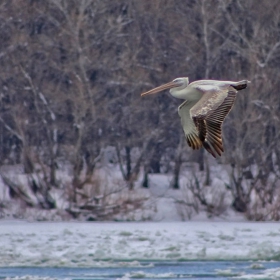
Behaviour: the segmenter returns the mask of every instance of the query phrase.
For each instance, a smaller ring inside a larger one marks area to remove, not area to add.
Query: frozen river
[[[280,279],[280,223],[218,222],[180,222],[158,223],[154,222],[140,223],[82,223],[74,222],[52,223],[48,222],[36,223],[13,221],[0,221],[0,279],[19,277],[26,279],[41,278],[46,277],[60,279],[128,279],[135,278],[150,279],[154,278],[185,279],[230,279],[234,277],[246,279]]]

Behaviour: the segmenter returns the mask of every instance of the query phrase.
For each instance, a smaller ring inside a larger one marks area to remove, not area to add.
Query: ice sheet
[[[116,261],[130,261],[132,266],[140,266],[139,260],[274,260],[279,260],[280,252],[280,223],[220,222],[182,222],[110,223],[84,223],[75,222],[53,223],[47,222],[35,223],[12,221],[0,221],[0,266],[53,266],[76,267],[115,266]],[[123,265],[129,265],[127,262]]]

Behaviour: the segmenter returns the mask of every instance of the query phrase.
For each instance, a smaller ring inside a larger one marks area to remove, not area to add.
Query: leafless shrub
[[[221,184],[218,186],[206,186],[202,183],[205,179],[206,174],[202,172],[197,171],[192,173],[191,178],[187,178],[187,182],[185,188],[182,188],[181,191],[180,199],[177,198],[175,201],[179,206],[179,212],[184,219],[186,218],[191,219],[194,214],[197,214],[201,211],[206,212],[209,217],[220,216],[226,213],[228,209],[229,205],[228,199],[225,198],[228,196],[227,190]]]
[[[88,220],[106,220],[119,219],[116,217],[128,217],[130,213],[138,209],[143,209],[143,206],[148,197],[140,193],[135,190],[128,191],[125,181],[121,179],[112,179],[109,174],[107,175],[96,172],[91,179],[86,182],[76,193],[77,200],[69,204],[69,208],[67,210],[74,218],[81,218],[83,217]],[[67,193],[71,195],[72,188],[70,187]],[[71,199],[67,200],[71,202]]]
[[[266,203],[265,207],[263,207],[263,203],[257,196],[254,200],[254,202],[250,203],[245,214],[247,219],[249,220],[256,221],[269,221],[267,220],[279,221],[280,219],[280,204],[279,193],[273,200],[271,203]]]

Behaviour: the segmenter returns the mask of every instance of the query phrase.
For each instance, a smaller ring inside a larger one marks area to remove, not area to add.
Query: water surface
[[[280,272],[280,262],[260,262],[238,261],[191,261],[189,262],[140,262],[137,267],[131,267],[131,263],[116,262],[114,267],[82,268],[69,268],[59,267],[55,268],[45,267],[12,267],[0,268],[0,279],[9,279],[13,278],[34,280],[39,279],[61,279],[84,280],[98,279],[102,280],[113,279],[121,279],[125,280],[130,279],[186,279],[190,280],[197,279],[214,280],[237,279],[243,277],[240,279],[277,279]]]

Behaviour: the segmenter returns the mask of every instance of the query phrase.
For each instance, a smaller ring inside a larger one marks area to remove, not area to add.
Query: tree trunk
[[[174,189],[178,189],[180,188],[179,179],[180,171],[182,162],[181,159],[181,155],[179,155],[175,162],[174,171],[174,175],[172,184],[172,188]]]
[[[184,137],[181,137],[176,151],[175,160],[174,170],[173,174],[173,178],[171,186],[174,189],[178,189],[180,188],[179,179],[182,162],[182,155],[184,147],[184,143],[185,141]]]

